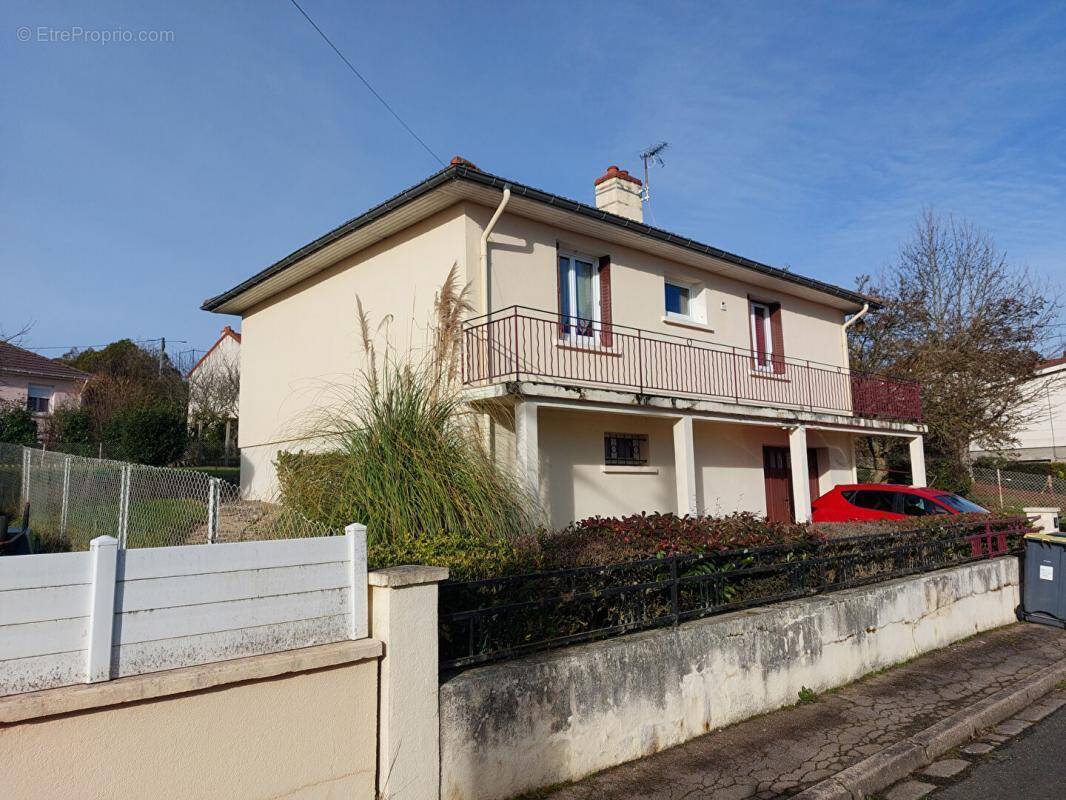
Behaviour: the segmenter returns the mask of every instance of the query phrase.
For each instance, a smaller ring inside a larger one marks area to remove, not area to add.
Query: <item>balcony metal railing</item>
[[[776,406],[901,421],[918,421],[922,418],[919,384],[831,365],[719,345],[699,339],[585,320],[515,305],[466,322],[463,333],[463,382],[471,386],[521,380],[548,380],[569,385],[615,387],[647,393],[711,399],[749,405]]]

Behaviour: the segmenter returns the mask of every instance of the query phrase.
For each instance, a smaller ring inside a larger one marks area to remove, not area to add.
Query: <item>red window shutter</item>
[[[599,260],[599,281],[600,303],[601,337],[601,344],[607,348],[613,345],[612,316],[611,283],[611,263],[610,256],[602,256]]]
[[[772,348],[773,373],[781,374],[785,373],[785,353],[782,320],[781,305],[775,303],[770,306],[770,321]]]
[[[555,273],[557,284],[557,313],[559,321],[557,327],[557,333],[560,338],[564,337],[566,333],[566,321],[564,314],[563,294],[564,290],[560,266],[559,251],[558,243],[557,242],[555,261]]]

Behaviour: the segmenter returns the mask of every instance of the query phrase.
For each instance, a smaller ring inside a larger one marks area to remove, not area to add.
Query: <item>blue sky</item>
[[[1066,267],[1066,3],[1022,3],[384,3],[302,0],[302,4],[371,82],[445,161],[458,152],[487,170],[580,200],[592,201],[592,181],[612,162],[637,171],[639,150],[658,140],[671,141],[664,168],[655,175],[652,211],[656,224],[740,254],[843,285],[890,262],[923,205],[965,216],[989,230],[1015,263],[1027,265],[1059,289]],[[8,2],[0,18],[0,292],[5,295],[0,323],[7,330],[34,323],[24,343],[32,347],[101,344],[120,337],[185,339],[171,349],[208,347],[224,324],[240,321],[199,311],[199,303],[439,168],[341,64],[287,0],[218,3]],[[173,31],[170,43],[38,41],[74,30]]]

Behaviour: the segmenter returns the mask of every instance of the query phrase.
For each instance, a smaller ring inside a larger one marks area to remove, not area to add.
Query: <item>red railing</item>
[[[918,384],[805,360],[761,356],[742,348],[726,347],[697,339],[571,318],[523,307],[512,307],[466,322],[463,333],[463,380],[466,385],[484,385],[503,381],[546,379],[574,385],[620,387],[638,392],[711,398],[745,404],[780,406],[914,422],[922,418]]]

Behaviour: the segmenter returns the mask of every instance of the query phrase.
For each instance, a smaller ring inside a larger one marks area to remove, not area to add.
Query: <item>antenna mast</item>
[[[643,163],[643,175],[644,181],[641,194],[641,198],[644,203],[650,201],[650,190],[649,161],[653,162],[661,167],[665,165],[660,154],[670,147],[668,142],[663,141],[650,147],[641,153],[640,157]]]

